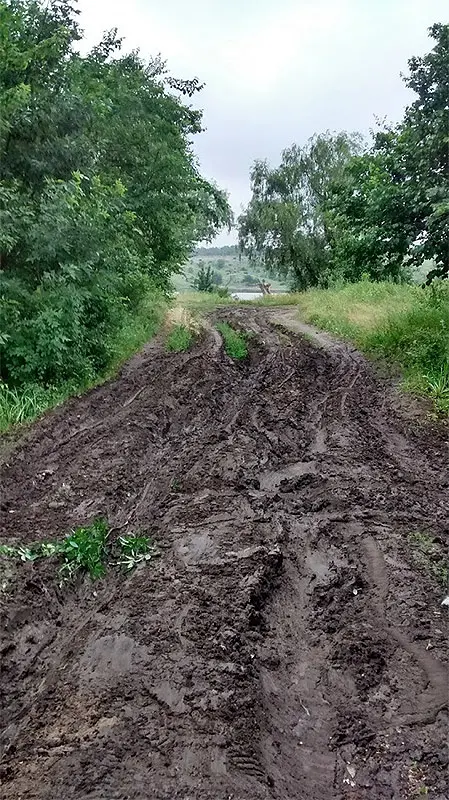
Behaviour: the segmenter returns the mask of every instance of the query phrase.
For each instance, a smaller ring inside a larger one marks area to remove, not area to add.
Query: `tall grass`
[[[364,352],[398,366],[403,373],[405,386],[410,389],[429,396],[433,399],[436,409],[443,414],[449,414],[449,283],[441,282],[425,288],[414,286],[362,281],[357,283],[330,290],[311,290],[298,297],[298,304],[304,318],[322,328],[353,341]]]

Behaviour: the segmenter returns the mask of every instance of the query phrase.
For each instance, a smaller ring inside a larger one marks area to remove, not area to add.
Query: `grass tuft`
[[[247,338],[245,334],[235,331],[228,323],[220,322],[215,326],[223,338],[225,351],[232,359],[241,360],[248,356]]]
[[[168,352],[186,352],[190,347],[193,340],[193,336],[190,330],[183,325],[176,325],[171,330],[167,337],[165,345]]]

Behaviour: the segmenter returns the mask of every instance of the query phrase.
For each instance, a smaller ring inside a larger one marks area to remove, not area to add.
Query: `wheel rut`
[[[5,451],[2,467],[1,541],[23,543],[56,539],[73,527],[106,515],[113,533],[146,532],[155,537],[160,557],[125,576],[113,569],[95,585],[87,579],[60,589],[50,560],[12,566],[3,562],[1,601],[4,624],[2,648],[2,786],[4,798],[103,800],[182,798],[186,800],[407,800],[416,796],[416,775],[433,800],[447,797],[447,624],[434,565],[446,556],[449,512],[449,457],[447,433],[406,413],[392,390],[357,352],[301,325],[289,312],[239,308],[220,311],[219,318],[252,332],[248,360],[234,364],[224,353],[212,324],[191,353],[168,356],[157,341],[125,366],[118,378],[52,412]],[[432,557],[424,561],[410,537],[418,532],[432,541]]]

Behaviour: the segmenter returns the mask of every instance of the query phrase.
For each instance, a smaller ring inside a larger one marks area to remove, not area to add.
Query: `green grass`
[[[425,288],[402,284],[362,282],[328,290],[310,290],[298,296],[298,305],[304,319],[339,336],[352,340],[363,352],[396,366],[402,372],[405,388],[417,393],[429,396],[433,401],[437,412],[443,415],[449,414],[449,286],[448,282]]]
[[[36,386],[31,386],[20,389],[12,389],[0,382],[0,432],[4,432],[13,426],[34,420],[47,410],[60,404],[69,396],[70,390],[63,388],[58,389],[52,387],[47,389]]]
[[[417,566],[419,567],[444,587],[448,586],[449,572],[449,566],[440,549],[429,534],[421,532],[413,532],[409,536],[412,557]]]
[[[128,571],[144,561],[151,560],[157,551],[148,536],[131,534],[120,536],[114,545],[108,544],[109,528],[106,520],[100,518],[93,521],[90,525],[76,528],[61,541],[24,545],[0,545],[0,557],[22,561],[33,561],[52,556],[57,556],[61,563],[58,572],[61,585],[79,575],[88,574],[93,581],[105,575],[108,561],[112,558],[115,565],[124,567]]]
[[[278,293],[276,294],[266,295],[262,297],[251,300],[241,300],[240,304],[244,305],[267,306],[288,306],[297,305],[301,296],[299,293]]]
[[[237,301],[234,300],[230,297],[224,297],[216,293],[189,291],[184,292],[180,292],[176,299],[177,304],[192,311],[211,311],[218,307],[224,307],[236,304]]]
[[[114,377],[122,364],[152,338],[159,328],[167,308],[167,303],[162,295],[150,295],[143,298],[138,312],[129,317],[114,341],[113,354],[108,369],[91,381],[78,382],[74,380],[60,386],[44,387],[34,385],[17,388],[11,388],[0,381],[0,433],[4,433],[13,427],[34,421],[47,411],[63,403],[70,397],[80,395]]]
[[[223,338],[225,351],[232,359],[241,360],[247,357],[248,353],[247,342],[247,337],[242,333],[235,331],[228,323],[220,322],[215,326]]]
[[[184,352],[188,350],[192,344],[193,338],[192,332],[184,325],[175,325],[170,331],[166,339],[165,345],[167,352]]]

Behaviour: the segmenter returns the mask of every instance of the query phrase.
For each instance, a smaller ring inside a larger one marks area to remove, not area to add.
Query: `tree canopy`
[[[402,121],[397,126],[385,126],[374,133],[371,145],[364,147],[360,137],[343,133],[314,136],[304,148],[294,145],[283,153],[280,166],[274,169],[265,162],[256,161],[251,172],[252,199],[239,220],[240,247],[253,259],[262,261],[272,272],[289,278],[293,286],[300,289],[313,285],[325,285],[331,276],[355,281],[365,272],[373,279],[403,279],[411,269],[430,261],[434,264],[427,278],[447,277],[449,272],[449,25],[435,24],[428,30],[435,46],[425,57],[410,59],[405,83],[417,96],[407,108]]]
[[[171,273],[178,271],[198,242],[211,240],[222,226],[231,224],[231,212],[225,194],[201,176],[193,148],[193,137],[201,132],[201,112],[190,107],[189,98],[202,88],[198,80],[173,79],[159,57],[145,63],[138,52],[124,53],[116,29],[105,34],[101,42],[83,58],[76,50],[81,37],[76,6],[69,0],[0,0],[0,377],[13,385],[29,382],[51,383],[95,375],[109,364],[116,332],[137,309],[143,297],[151,291],[169,291]]]

